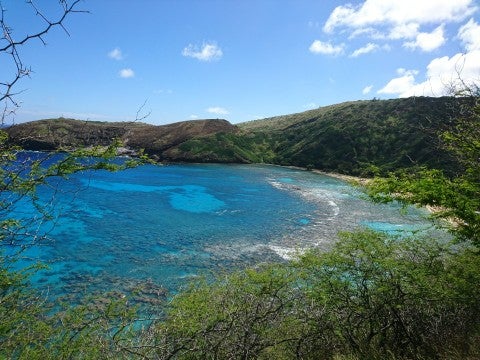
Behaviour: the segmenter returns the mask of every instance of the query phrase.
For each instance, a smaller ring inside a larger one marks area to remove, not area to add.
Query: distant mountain
[[[239,129],[225,120],[214,119],[187,121],[158,126],[135,122],[108,122],[88,121],[60,118],[34,121],[15,125],[5,130],[9,135],[10,142],[27,150],[49,151],[54,150],[69,150],[82,147],[97,146],[105,146],[111,144],[114,139],[120,139],[126,148],[133,150],[142,149],[152,157],[160,161],[220,161],[224,160],[209,153],[201,153],[194,155],[185,154],[175,150],[183,143],[191,139],[201,139],[217,133],[237,133]],[[228,159],[229,163],[236,159]],[[171,154],[175,154],[172,158]]]
[[[455,161],[442,149],[438,134],[451,127],[454,120],[468,100],[449,97],[434,98],[422,97],[401,99],[357,101],[342,103],[300,113],[247,122],[235,126],[224,120],[203,120],[187,121],[160,126],[132,122],[118,123],[97,122],[66,119],[51,119],[16,125],[7,129],[11,142],[27,149],[40,150],[66,149],[74,147],[109,144],[114,138],[121,139],[129,149],[144,149],[146,153],[160,161],[255,163],[268,163],[306,167],[357,175],[368,175],[415,166],[425,166],[439,168],[453,172],[458,170]]]

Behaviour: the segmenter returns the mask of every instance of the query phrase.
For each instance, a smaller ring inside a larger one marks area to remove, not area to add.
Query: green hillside
[[[268,163],[306,167],[349,174],[366,176],[385,173],[391,170],[419,166],[443,169],[450,173],[458,171],[457,164],[443,148],[438,137],[439,133],[449,129],[453,118],[457,116],[463,103],[469,100],[449,97],[434,98],[424,97],[413,97],[402,99],[356,101],[342,103],[300,113],[280,116],[233,125],[224,120],[205,120],[187,121],[161,126],[138,123],[122,123],[90,122],[66,119],[43,120],[14,126],[7,129],[11,142],[27,149],[40,150],[50,150],[84,146],[105,145],[115,139],[120,139],[126,147],[134,151],[141,149],[160,162],[215,162],[238,163]]]
[[[358,175],[368,175],[379,170],[382,173],[395,169],[414,166],[428,166],[454,171],[455,164],[447,153],[442,150],[438,138],[438,133],[448,128],[452,119],[460,109],[461,100],[447,97],[439,98],[418,97],[414,98],[349,102],[291,115],[250,122],[239,125],[244,131],[265,134],[268,138],[275,156],[273,160],[276,164],[303,166]]]

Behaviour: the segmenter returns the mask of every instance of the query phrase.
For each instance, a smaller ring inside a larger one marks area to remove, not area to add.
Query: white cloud
[[[188,117],[193,120],[200,118],[199,117],[199,116],[195,114],[193,114]]]
[[[400,71],[400,77],[392,79],[385,87],[378,91],[378,93],[389,94],[395,94],[400,97],[419,96],[440,96],[448,94],[452,88],[461,87],[460,78],[463,83],[470,84],[476,81],[480,78],[480,49],[469,52],[465,54],[459,53],[451,57],[446,56],[433,59],[427,67],[425,80],[420,82],[416,81],[415,77],[419,73],[416,71]]]
[[[367,28],[362,28],[354,29],[348,38],[351,40],[358,37],[362,36],[366,36],[371,38],[374,39],[385,39],[385,35],[380,33],[379,31],[372,27],[365,27]]]
[[[370,86],[366,86],[362,91],[362,94],[366,95],[366,94],[370,93],[373,88],[373,85],[368,85]]]
[[[343,27],[355,29],[388,24],[393,27],[412,23],[421,25],[426,24],[461,21],[475,12],[477,8],[474,0],[400,0],[367,0],[355,7],[350,4],[336,7],[330,15],[324,26],[324,31],[329,33],[334,31],[336,28]]]
[[[218,115],[225,115],[229,114],[229,111],[224,108],[220,107],[210,107],[205,110],[209,113],[210,113]]]
[[[216,44],[211,42],[212,43],[205,43],[200,47],[196,45],[190,44],[182,50],[182,56],[195,58],[201,61],[209,62],[210,61],[219,60],[223,55],[222,50]]]
[[[402,24],[395,25],[390,29],[390,33],[386,36],[390,39],[396,40],[401,39],[412,39],[416,37],[419,31],[420,25],[417,23],[406,23]]]
[[[368,44],[354,51],[350,56],[353,57],[357,57],[374,51],[378,49],[380,47],[376,44],[372,43],[368,43]]]
[[[333,45],[329,42],[323,42],[319,40],[315,40],[311,45],[309,48],[309,51],[315,54],[334,55],[339,55],[344,53],[344,49],[345,45],[343,44],[337,45]]]
[[[402,45],[405,47],[414,50],[418,48],[425,52],[429,52],[434,50],[440,47],[444,44],[446,40],[444,36],[444,32],[443,25],[440,25],[434,30],[430,33],[425,33],[423,32],[416,35],[416,41],[406,42]]]
[[[480,25],[470,18],[469,22],[464,25],[459,29],[458,33],[458,37],[464,45],[467,51],[480,50]]]
[[[417,92],[425,85],[429,83],[431,90],[431,95],[437,96],[445,94],[449,87],[459,85],[458,83],[460,79],[467,84],[480,79],[480,49],[465,54],[459,53],[451,57],[446,56],[432,60],[427,67],[427,81],[417,85],[416,89],[411,90]]]
[[[416,70],[406,70],[402,68],[397,69],[397,74],[400,76],[391,80],[381,89],[376,93],[383,94],[401,94],[406,92],[410,90],[415,84],[415,77],[419,72]]]
[[[125,68],[120,70],[119,75],[122,78],[132,78],[136,75],[135,74],[133,70],[129,68]]]
[[[112,58],[113,59],[118,61],[123,59],[123,55],[120,49],[120,48],[117,47],[108,53],[108,57]]]
[[[340,34],[345,34],[350,40],[361,36],[375,40],[404,40],[403,47],[409,49],[430,52],[442,46],[446,42],[444,27],[449,23],[462,21],[470,16],[478,10],[477,0],[366,0],[357,5],[348,4],[336,7],[331,13],[324,25],[323,30],[328,33],[332,33],[336,31]],[[472,44],[480,41],[476,31],[476,24],[471,20],[463,32],[459,33],[459,37],[463,40],[466,46],[477,46]],[[432,31],[424,31],[423,26],[438,26]]]

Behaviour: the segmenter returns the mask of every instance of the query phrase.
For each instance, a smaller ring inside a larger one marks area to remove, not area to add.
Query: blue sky
[[[224,118],[233,123],[292,113],[350,100],[428,95],[440,96],[460,71],[463,79],[480,79],[480,3],[473,0],[370,0],[363,1],[303,0],[157,0],[84,0],[76,8],[90,13],[71,14],[64,24],[70,36],[58,27],[45,36],[46,47],[39,41],[32,41],[19,49],[23,62],[31,67],[33,72],[30,78],[25,78],[16,86],[21,107],[16,111],[15,122],[64,116],[87,120],[124,121],[134,120],[140,107],[145,103],[143,111],[151,113],[145,122],[163,124],[185,120],[207,118]],[[34,31],[41,26],[40,20],[22,0],[1,0],[5,15],[17,38]],[[58,2],[50,0],[37,0],[38,6],[54,20],[58,15]],[[8,78],[8,66],[0,65],[0,82]],[[7,59],[0,57],[0,63],[6,64]]]

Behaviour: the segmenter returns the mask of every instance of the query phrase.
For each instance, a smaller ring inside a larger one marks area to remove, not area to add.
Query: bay
[[[376,205],[368,201],[357,189],[338,179],[306,171],[267,165],[179,165],[161,166],[147,165],[119,172],[93,171],[75,174],[68,179],[56,179],[39,188],[39,196],[53,216],[53,220],[42,224],[37,230],[48,236],[23,254],[23,265],[39,260],[50,267],[37,273],[31,278],[35,285],[47,290],[50,297],[66,296],[71,298],[113,290],[120,292],[141,292],[154,297],[177,291],[198,275],[241,268],[267,261],[286,261],[299,252],[312,247],[328,249],[335,240],[338,231],[367,227],[405,237],[413,232],[432,231],[424,210],[411,208],[401,213],[398,204]],[[25,206],[19,213],[32,217],[35,211]]]

